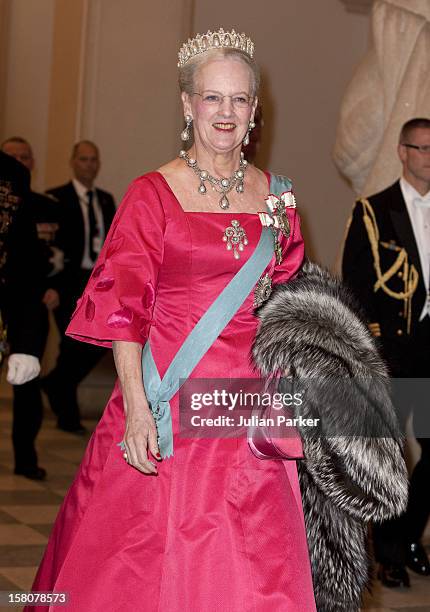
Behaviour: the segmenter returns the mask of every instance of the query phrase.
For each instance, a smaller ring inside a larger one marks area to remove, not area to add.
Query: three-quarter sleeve
[[[163,258],[165,223],[164,211],[158,193],[149,179],[142,177],[132,183],[119,207],[104,245],[85,291],[79,300],[66,333],[75,339],[106,347],[111,346],[112,340],[118,340],[145,343],[150,329],[157,287],[158,274]]]

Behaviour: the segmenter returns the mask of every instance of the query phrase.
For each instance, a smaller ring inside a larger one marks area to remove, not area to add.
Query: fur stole
[[[380,521],[401,514],[406,508],[408,487],[407,472],[402,452],[402,437],[390,396],[389,379],[386,367],[351,295],[341,282],[314,264],[307,263],[295,279],[276,288],[269,299],[259,310],[260,325],[253,348],[254,361],[264,375],[269,377],[284,373],[292,377],[294,385],[304,391],[305,402],[296,409],[296,417],[320,419],[320,426],[310,432],[299,428],[302,437],[305,459],[297,461],[318,612],[353,612],[359,609],[362,592],[369,582],[369,563],[367,551],[367,522]]]

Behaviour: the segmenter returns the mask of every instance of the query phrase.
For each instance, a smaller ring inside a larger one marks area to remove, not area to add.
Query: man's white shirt
[[[85,235],[84,244],[84,251],[81,264],[81,268],[91,270],[94,266],[94,262],[89,255],[89,236],[90,232],[88,206],[89,206],[88,191],[93,191],[93,205],[98,231],[98,236],[94,239],[93,246],[94,252],[98,255],[101,249],[105,235],[105,230],[102,212],[99,204],[95,187],[90,190],[76,179],[72,179],[73,186],[78,196],[83,218]]]
[[[429,291],[430,261],[430,190],[425,196],[421,196],[411,184],[403,177],[400,180],[400,187],[403,195],[417,245],[427,297],[420,316],[420,322],[426,315],[430,316],[430,295]]]

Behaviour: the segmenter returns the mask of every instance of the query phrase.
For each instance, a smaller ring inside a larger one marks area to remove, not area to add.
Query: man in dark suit
[[[374,554],[379,564],[379,577],[387,587],[409,586],[409,578],[405,566],[422,575],[430,575],[430,564],[420,540],[430,514],[430,452],[428,399],[413,394],[417,384],[407,385],[407,378],[428,378],[430,374],[430,298],[429,283],[430,261],[430,119],[418,119],[409,120],[401,130],[398,152],[403,168],[402,177],[387,189],[367,199],[361,199],[355,205],[345,244],[343,259],[343,276],[360,301],[372,332],[379,339],[382,352],[389,366],[392,377],[400,380],[394,381],[394,402],[403,421],[409,410],[413,410],[415,434],[421,447],[421,457],[411,476],[409,502],[406,514],[397,519],[373,527]]]
[[[38,240],[29,200],[30,188],[30,176],[28,170],[12,157],[0,151],[0,362],[7,352],[8,344],[11,352],[9,357],[7,379],[13,386],[24,385],[39,375],[40,369],[39,359],[43,350],[43,312]],[[45,477],[45,471],[37,465],[37,459],[34,449],[34,440],[40,426],[39,419],[31,414],[32,406],[28,406],[27,433],[31,448],[34,452],[34,460],[31,465],[16,460],[14,473],[31,478],[40,479]],[[5,325],[7,325],[7,341],[6,343]]]
[[[80,296],[90,276],[115,213],[115,204],[112,195],[93,186],[100,167],[99,151],[96,145],[89,141],[80,141],[73,147],[70,165],[73,172],[73,180],[66,184],[47,191],[56,199],[61,207],[61,224],[59,234],[59,243],[64,253],[64,269],[65,281],[60,296],[60,304],[55,313],[56,321],[62,336],[59,355],[55,368],[42,382],[43,387],[47,394],[52,408],[57,415],[59,428],[72,433],[85,433],[80,419],[77,397],[77,388],[82,379],[86,377],[104,354],[104,349],[72,340],[64,335],[74,309],[76,301]]]
[[[49,328],[48,310],[53,310],[59,306],[59,287],[62,281],[63,253],[56,245],[56,236],[60,224],[58,205],[53,199],[45,195],[30,190],[28,198],[28,208],[37,228],[38,244],[40,255],[38,272],[40,279],[41,304],[39,308],[40,314],[40,322],[39,327],[42,339],[42,353],[47,340]],[[46,474],[45,470],[39,467],[34,441],[41,426],[43,415],[43,407],[40,389],[40,381],[38,377],[24,384],[14,386],[12,441],[14,446],[15,464],[17,470],[31,478],[38,479],[44,478]],[[0,147],[3,152],[13,157],[27,168],[30,173],[34,170],[34,159],[31,146],[26,140],[20,137],[11,137],[4,141]]]

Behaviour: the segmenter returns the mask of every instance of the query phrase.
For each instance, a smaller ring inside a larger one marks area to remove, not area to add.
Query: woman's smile
[[[236,124],[234,123],[230,123],[216,122],[218,123],[213,123],[212,125],[216,130],[221,131],[228,132],[232,132],[236,129]]]

